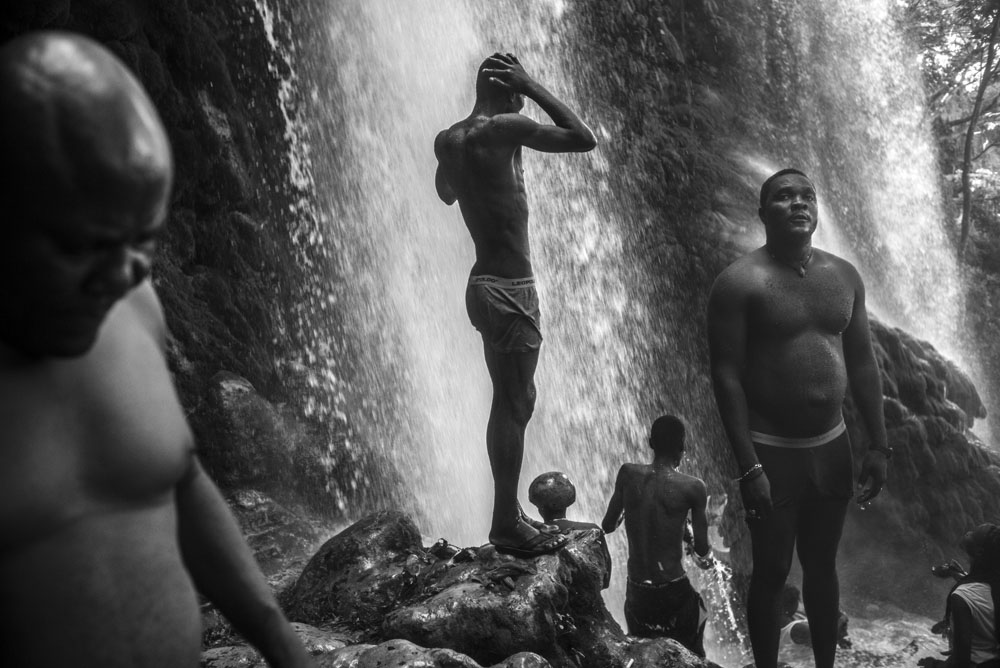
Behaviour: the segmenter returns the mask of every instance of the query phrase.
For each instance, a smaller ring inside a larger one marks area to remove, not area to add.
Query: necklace
[[[800,278],[804,278],[806,275],[806,269],[813,255],[813,250],[811,246],[808,252],[799,262],[789,262],[778,258],[768,249],[768,254],[774,261],[789,267],[796,271]]]

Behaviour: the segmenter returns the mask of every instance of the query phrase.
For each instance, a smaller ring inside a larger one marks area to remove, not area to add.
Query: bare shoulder
[[[483,139],[490,142],[519,144],[525,133],[539,127],[538,123],[528,117],[515,112],[493,115],[483,123],[481,130]]]
[[[745,255],[736,260],[724,269],[717,277],[712,286],[710,297],[713,301],[737,299],[743,298],[751,293],[759,286],[763,284],[767,271],[763,256],[763,249],[761,248]]]
[[[855,266],[847,260],[830,252],[820,249],[814,248],[814,262],[831,268],[846,281],[855,285],[863,285],[861,277]]]
[[[626,484],[630,481],[634,479],[637,475],[641,475],[645,467],[641,464],[633,463],[626,463],[621,465],[616,478],[621,482]]]
[[[678,483],[691,493],[701,495],[707,495],[707,488],[703,480],[697,477],[685,474],[679,474]]]
[[[135,315],[137,323],[157,342],[161,349],[164,349],[166,344],[167,328],[162,306],[157,294],[150,280],[146,279],[123,298],[124,305]]]

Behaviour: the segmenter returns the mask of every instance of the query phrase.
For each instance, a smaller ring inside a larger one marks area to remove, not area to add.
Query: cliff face
[[[75,29],[103,41],[137,73],[160,110],[176,153],[178,180],[154,278],[171,326],[169,361],[210,470],[227,489],[253,484],[279,495],[309,487],[314,505],[335,515],[346,503],[369,510],[400,494],[391,465],[379,459],[377,448],[347,447],[351,427],[342,419],[322,421],[304,417],[296,401],[311,380],[296,361],[305,331],[298,316],[304,282],[317,280],[314,267],[300,265],[295,243],[304,230],[293,205],[300,194],[287,180],[290,168],[279,96],[281,65],[272,61],[268,28],[252,1],[165,0],[153,3],[110,0],[32,2],[13,0],[0,7],[0,40],[34,29]],[[659,359],[675,360],[663,373],[662,386],[684,385],[692,407],[706,416],[697,429],[712,446],[702,459],[702,473],[710,487],[727,489],[732,464],[711,405],[702,327],[707,287],[717,272],[738,255],[753,211],[754,187],[729,156],[741,135],[772,135],[787,112],[761,113],[797,65],[771,56],[777,38],[764,30],[735,31],[754,10],[750,3],[687,3],[684,11],[668,3],[633,0],[622,4],[581,1],[572,6],[576,43],[589,66],[578,71],[590,91],[589,111],[618,119],[607,155],[614,169],[611,187],[642,193],[636,205],[648,224],[629,236],[628,257],[650,267],[659,301],[651,309],[663,323],[686,322]],[[873,328],[887,397],[886,416],[896,454],[888,489],[870,511],[852,513],[842,555],[867,569],[849,582],[879,596],[907,596],[925,607],[937,593],[914,597],[927,566],[947,556],[965,525],[1000,516],[998,460],[964,431],[983,410],[974,388],[954,365],[908,334],[876,324]],[[735,55],[750,49],[766,64],[770,82],[741,79]],[[918,554],[921,560],[905,578],[872,578],[870,573],[897,574],[902,557]],[[746,538],[738,521],[730,523],[729,539],[738,560]],[[866,442],[850,410],[849,420],[859,461]],[[380,490],[357,484],[363,478],[383,480]],[[338,314],[330,312],[328,326],[336,331]]]
[[[343,420],[310,421],[295,402],[309,381],[298,360],[304,325],[298,316],[305,276],[317,278],[294,247],[304,223],[289,211],[298,194],[286,178],[290,170],[284,118],[278,103],[280,70],[271,60],[266,26],[253,2],[91,0],[79,2],[13,2],[0,6],[0,41],[31,30],[64,30],[84,33],[104,43],[135,72],[156,104],[170,137],[176,164],[175,186],[166,231],[158,250],[154,281],[164,306],[170,331],[168,358],[182,402],[200,444],[202,460],[224,487],[234,488],[253,483],[285,497],[301,485],[317,510],[337,515],[348,501],[368,506],[391,492],[359,489],[349,483],[371,466],[392,478],[392,467],[360,449],[347,453],[342,446],[351,432]],[[258,404],[252,420],[233,425],[233,400],[219,371],[242,380]],[[347,492],[333,497],[325,494],[327,487]]]

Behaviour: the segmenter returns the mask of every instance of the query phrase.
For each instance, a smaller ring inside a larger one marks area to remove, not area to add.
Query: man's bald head
[[[167,136],[154,106],[137,80],[113,54],[96,42],[80,35],[42,31],[17,38],[0,48],[0,142],[4,147],[5,177],[0,186],[6,206],[14,205],[15,211],[29,211],[36,203],[35,198],[54,198],[67,204],[85,192],[110,197],[152,197],[165,206],[172,180],[173,164]]]
[[[110,308],[149,276],[157,237],[165,221],[174,170],[167,135],[149,97],[126,67],[105,48],[84,36],[48,32],[23,36],[0,48],[0,160],[4,162],[0,188],[0,304],[0,342],[32,357],[83,355],[93,346]]]

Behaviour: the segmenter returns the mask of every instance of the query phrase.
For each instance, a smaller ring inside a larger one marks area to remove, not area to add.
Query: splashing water
[[[347,420],[366,447],[379,449],[397,464],[413,494],[422,531],[466,546],[485,542],[492,493],[484,440],[491,393],[479,336],[468,322],[462,296],[475,253],[457,208],[443,206],[434,192],[433,137],[472,109],[476,68],[494,50],[515,52],[530,73],[574,109],[581,97],[567,73],[586,64],[568,62],[564,51],[566,3],[504,0],[483,6],[470,0],[343,0],[337,3],[304,2],[282,15],[275,0],[254,0],[275,49],[273,64],[288,128],[290,181],[304,196],[291,210],[303,249],[324,248],[304,261],[317,263],[316,280],[305,287],[297,324],[306,336],[301,357],[287,362],[310,374],[307,410],[318,416]],[[690,324],[655,322],[647,306],[657,300],[639,263],[625,262],[633,193],[610,192],[607,162],[601,148],[584,155],[525,154],[524,163],[545,342],[536,378],[539,400],[527,433],[521,492],[538,472],[561,469],[577,483],[578,501],[571,514],[592,521],[602,516],[619,462],[647,457],[642,446],[654,410],[681,403],[689,420],[706,422],[715,407],[697,378],[668,398],[647,397],[652,350],[677,350],[673,333]],[[955,264],[946,251],[930,142],[919,111],[920,85],[905,63],[905,47],[889,26],[887,3],[771,3],[800,32],[788,37],[789,47],[815,51],[814,39],[835,55],[813,60],[796,85],[812,81],[813,89],[788,88],[803,106],[797,157],[819,182],[825,202],[817,243],[855,262],[867,280],[872,308],[884,318],[919,334],[975,371],[969,356],[952,349],[962,317]],[[737,632],[727,572],[721,564],[699,582],[715,611],[714,625]],[[788,147],[749,141],[738,149],[747,172],[758,184]],[[619,567],[605,600],[621,622],[625,570]],[[626,563],[625,538],[620,531],[608,538],[616,565]],[[602,142],[610,141],[604,119],[588,118]],[[695,450],[688,462],[698,476],[708,463]],[[331,331],[328,314],[338,312],[342,329]],[[530,103],[525,113],[547,121]]]

